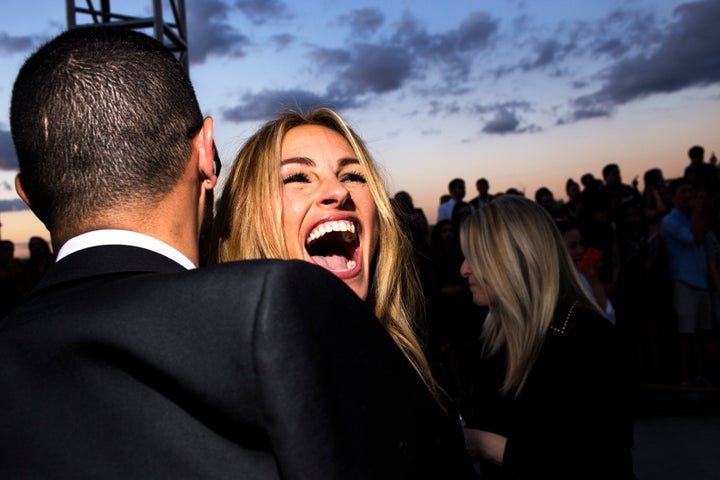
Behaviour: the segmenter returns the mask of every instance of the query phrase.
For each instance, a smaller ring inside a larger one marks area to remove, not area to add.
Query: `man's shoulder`
[[[253,260],[245,260],[233,261],[199,268],[193,271],[199,273],[212,276],[253,275],[261,276],[266,275],[299,275],[318,278],[327,278],[332,275],[324,269],[318,266],[302,260],[255,259]]]
[[[302,260],[254,259],[228,262],[196,269],[188,273],[196,277],[202,278],[206,281],[225,287],[241,284],[246,285],[257,285],[266,288],[277,288],[299,292],[305,292],[322,289],[324,295],[340,295],[355,294],[343,282],[331,273],[321,267]]]

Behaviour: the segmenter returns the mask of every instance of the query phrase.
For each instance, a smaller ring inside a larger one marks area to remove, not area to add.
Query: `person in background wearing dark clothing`
[[[459,268],[463,260],[456,231],[450,220],[442,220],[433,227],[431,238],[432,266],[430,273],[431,291],[429,296],[428,341],[429,359],[433,364],[441,385],[458,404],[466,393],[463,389],[466,382],[461,345],[466,340],[464,329],[464,307],[469,295],[464,279],[459,275]]]
[[[437,454],[444,418],[435,414],[439,406],[399,348],[356,294],[328,271],[304,261],[259,260],[199,268],[199,240],[207,197],[218,182],[212,118],[203,118],[189,78],[171,51],[149,36],[128,29],[83,27],[69,30],[44,45],[23,64],[13,87],[10,124],[20,169],[15,185],[19,195],[48,228],[58,259],[28,300],[0,323],[0,478],[19,480],[45,478],[195,478],[432,479],[453,477],[463,466],[449,465]]]
[[[560,206],[559,215],[560,219],[567,222],[574,223],[578,221],[580,210],[582,206],[582,201],[581,199],[582,195],[579,184],[571,178],[568,178],[565,187],[568,200]]]
[[[32,236],[29,240],[28,244],[29,256],[26,263],[31,276],[33,285],[37,284],[47,272],[55,262],[55,258],[48,242],[38,236]]]
[[[23,273],[27,274],[27,270],[23,261],[14,257],[15,247],[13,242],[9,240],[2,240],[0,243],[0,319],[4,317],[17,308],[30,291],[25,288],[27,282],[22,281]]]
[[[542,186],[535,193],[535,201],[545,209],[550,214],[553,219],[558,220],[561,218],[561,202],[555,199],[553,192],[549,188]]]
[[[705,164],[704,163],[705,151],[703,146],[695,145],[690,147],[688,151],[688,157],[690,162],[685,168],[684,172],[684,176],[690,179],[691,182],[695,182],[698,178],[698,171],[701,165]]]
[[[634,479],[631,452],[632,442],[634,392],[626,372],[626,360],[619,352],[618,334],[582,284],[553,219],[536,202],[504,195],[473,214],[462,227],[461,244],[465,259],[461,271],[468,280],[475,303],[490,306],[483,328],[481,365],[476,372],[475,409],[467,419],[466,445],[470,453],[479,458],[482,480],[537,478],[568,479]]]
[[[604,184],[601,188],[602,192],[607,196],[610,203],[610,219],[614,224],[616,216],[616,212],[620,205],[625,203],[639,200],[642,197],[637,189],[637,178],[633,180],[632,186],[622,182],[622,178],[619,166],[611,162],[603,167],[602,172]]]
[[[589,194],[583,198],[583,203],[580,212],[578,226],[581,232],[587,248],[594,248],[602,252],[599,274],[599,278],[605,287],[607,296],[611,298],[620,274],[620,264],[617,260],[617,251],[616,234],[611,215],[611,199],[604,190],[600,189]]]
[[[643,176],[644,185],[644,189],[642,194],[644,210],[644,214],[647,224],[649,238],[660,234],[660,226],[662,218],[669,213],[671,206],[671,201],[667,192],[667,185],[662,170],[658,168],[653,168],[646,171]]]
[[[478,192],[477,196],[469,201],[469,203],[474,210],[476,210],[482,206],[492,201],[493,197],[489,192],[489,181],[485,178],[481,178],[476,181],[476,188]]]

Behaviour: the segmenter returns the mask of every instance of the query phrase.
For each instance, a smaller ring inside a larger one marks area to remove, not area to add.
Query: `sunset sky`
[[[532,197],[539,186],[548,186],[559,200],[565,198],[564,182],[588,172],[600,178],[603,165],[617,162],[627,184],[647,170],[659,166],[668,179],[679,175],[688,162],[687,149],[696,143],[720,154],[720,0],[551,0],[341,1],[186,0],[191,74],[204,114],[215,117],[216,141],[227,171],[235,153],[250,134],[282,109],[333,106],[364,139],[384,173],[390,195],[406,189],[434,223],[439,199],[453,177],[466,179],[468,200],[476,194],[474,183],[480,176],[489,179],[491,193],[515,187]],[[12,2],[3,0],[0,9],[0,200],[17,198],[12,185],[17,166],[9,130],[9,105],[13,80],[24,59],[44,41],[66,29],[65,1]],[[32,235],[49,236],[29,212],[0,212],[1,236],[22,244]],[[151,16],[151,0],[111,1],[113,12],[135,16]]]

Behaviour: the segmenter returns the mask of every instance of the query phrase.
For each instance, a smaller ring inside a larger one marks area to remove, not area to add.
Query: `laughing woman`
[[[212,236],[210,258],[216,263],[252,259],[300,259],[317,265],[331,272],[371,306],[377,318],[425,384],[430,397],[442,403],[441,395],[416,335],[416,331],[422,296],[412,257],[413,248],[402,232],[379,174],[363,142],[334,111],[320,107],[306,115],[290,111],[267,123],[246,142],[235,159],[218,202]],[[458,424],[458,446],[462,450],[462,435]],[[453,414],[444,414],[451,421]]]

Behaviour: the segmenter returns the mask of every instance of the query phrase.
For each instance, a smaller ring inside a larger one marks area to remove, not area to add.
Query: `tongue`
[[[315,263],[326,269],[330,271],[344,271],[348,270],[348,260],[342,255],[332,255],[330,256],[312,256]]]

